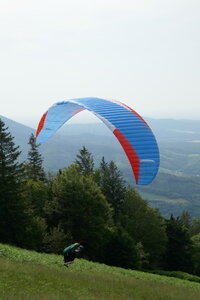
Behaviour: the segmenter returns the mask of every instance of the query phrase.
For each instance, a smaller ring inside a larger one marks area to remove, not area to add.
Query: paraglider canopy
[[[63,252],[63,254],[66,254],[72,252],[77,251],[77,249],[82,248],[84,247],[78,243],[73,243],[75,244],[72,244],[64,249]]]
[[[158,172],[159,164],[159,152],[157,143],[153,133],[143,118],[131,108],[124,104],[118,101],[90,97],[88,98],[78,98],[56,103],[43,115],[39,123],[36,135],[37,139],[37,143],[42,143],[52,136],[61,126],[77,113],[85,109],[91,112],[104,122],[113,133],[120,143],[124,150],[129,160],[134,174],[136,183],[142,185],[146,185],[152,182]]]

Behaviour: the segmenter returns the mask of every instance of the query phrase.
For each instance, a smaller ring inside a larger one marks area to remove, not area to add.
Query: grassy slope
[[[177,300],[200,299],[200,285],[196,283],[169,277],[111,267],[102,264],[94,263],[81,259],[76,259],[75,264],[66,269],[63,265],[62,256],[54,255],[42,254],[0,244],[0,299],[71,299],[116,299],[133,299],[137,300],[144,299],[153,300],[172,299]]]

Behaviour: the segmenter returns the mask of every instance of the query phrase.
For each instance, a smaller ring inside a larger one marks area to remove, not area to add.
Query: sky
[[[200,0],[72,0],[0,0],[0,101],[1,107],[0,114],[29,126],[36,127],[42,115],[50,106],[56,102],[79,97],[98,97],[115,99],[121,101],[130,106],[143,117],[160,118],[191,119],[200,120]],[[74,117],[74,122],[97,121],[90,113],[83,112]]]

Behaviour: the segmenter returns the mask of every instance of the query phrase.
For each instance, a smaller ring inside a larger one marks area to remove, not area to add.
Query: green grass
[[[63,256],[38,253],[0,244],[0,300],[11,299],[70,299],[103,299],[124,300],[129,299],[138,300],[142,299],[147,300],[161,300],[166,299],[173,300],[186,300],[191,299],[196,300],[200,300],[200,284],[193,282],[170,277],[113,267],[110,267],[103,264],[94,263],[81,259],[76,259],[74,264],[67,268],[63,267]]]

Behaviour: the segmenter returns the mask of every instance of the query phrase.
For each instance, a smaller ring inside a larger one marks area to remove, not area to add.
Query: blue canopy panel
[[[151,183],[158,171],[159,165],[159,152],[156,140],[151,130],[148,125],[136,112],[126,105],[117,101],[90,97],[88,98],[78,98],[56,103],[42,116],[36,133],[37,143],[42,143],[52,136],[63,124],[80,111],[86,109],[94,114],[104,122],[110,129],[119,141],[123,148],[130,162],[135,178],[137,184],[144,185]]]

